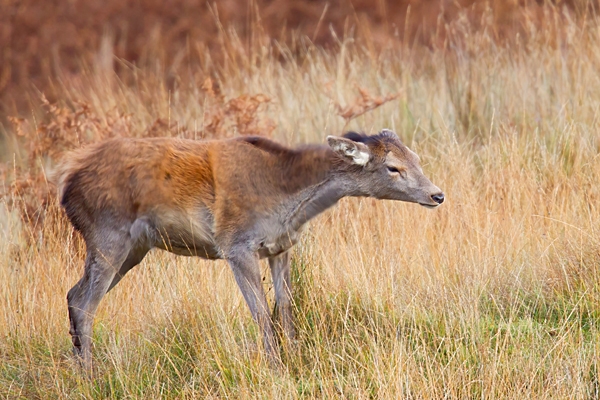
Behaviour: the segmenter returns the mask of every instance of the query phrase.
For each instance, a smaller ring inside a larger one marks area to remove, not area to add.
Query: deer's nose
[[[445,198],[443,193],[438,193],[440,194],[435,194],[431,196],[432,200],[439,204],[441,204],[443,203]]]

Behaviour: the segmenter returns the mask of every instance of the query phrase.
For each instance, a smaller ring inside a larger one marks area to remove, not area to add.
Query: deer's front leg
[[[276,307],[278,308],[284,333],[290,339],[294,339],[296,334],[293,321],[292,308],[291,282],[290,271],[290,255],[288,251],[277,256],[269,258],[269,264],[272,276],[275,291]]]
[[[279,358],[274,338],[272,325],[265,293],[263,289],[258,259],[258,255],[249,251],[243,250],[233,250],[227,258],[227,260],[233,271],[237,283],[247,303],[253,317],[259,326],[262,333],[265,350],[271,362],[276,362]]]

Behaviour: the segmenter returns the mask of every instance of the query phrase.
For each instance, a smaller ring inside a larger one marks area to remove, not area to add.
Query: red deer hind
[[[295,335],[292,318],[289,250],[296,243],[302,225],[346,196],[363,196],[417,203],[427,207],[436,207],[444,201],[444,194],[422,172],[418,156],[402,143],[394,131],[384,130],[376,135],[368,136],[351,132],[341,137],[328,136],[326,145],[311,145],[290,149],[262,137],[241,137],[227,140],[199,141],[168,138],[134,139],[114,139],[87,147],[71,154],[56,170],[61,202],[69,219],[85,240],[87,252],[83,277],[68,293],[68,307],[74,352],[86,367],[91,364],[91,340],[93,319],[101,298],[118,283],[128,271],[141,262],[150,249],[157,247],[177,254],[227,260],[254,319],[260,327],[266,352],[271,360],[278,360],[271,319],[260,275],[259,258],[268,258],[284,334],[291,338]]]

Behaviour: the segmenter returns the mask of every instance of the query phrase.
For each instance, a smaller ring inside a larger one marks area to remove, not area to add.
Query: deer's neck
[[[298,150],[296,157],[288,164],[286,173],[292,180],[293,189],[290,200],[286,205],[283,218],[285,225],[294,230],[299,229],[303,224],[337,203],[342,197],[356,195],[351,189],[352,185],[348,180],[348,176],[344,172],[345,164],[333,152],[328,146],[312,146]]]

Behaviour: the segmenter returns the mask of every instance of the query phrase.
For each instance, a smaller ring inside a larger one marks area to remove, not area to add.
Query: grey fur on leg
[[[148,253],[149,249],[145,247],[139,247],[131,249],[126,259],[123,263],[118,272],[117,272],[107,290],[107,292],[109,291],[117,285],[127,272],[139,264],[143,259],[147,253]]]
[[[275,293],[276,307],[279,312],[282,327],[284,333],[289,340],[295,339],[296,333],[294,326],[292,310],[291,280],[290,271],[290,256],[289,252],[285,252],[279,255],[269,258],[269,264],[272,276]]]
[[[103,242],[104,253],[99,249],[88,249],[83,276],[76,285],[72,287],[67,296],[70,325],[74,353],[84,368],[91,369],[91,344],[93,320],[100,301],[106,293],[125,260],[131,248],[130,242],[126,237],[121,240],[112,241],[112,245]]]
[[[230,265],[237,283],[244,297],[254,319],[259,326],[263,337],[264,346],[270,362],[276,364],[280,363],[274,338],[272,323],[269,312],[269,309],[262,283],[258,259],[257,255],[250,252],[232,252],[232,255],[226,259]]]

